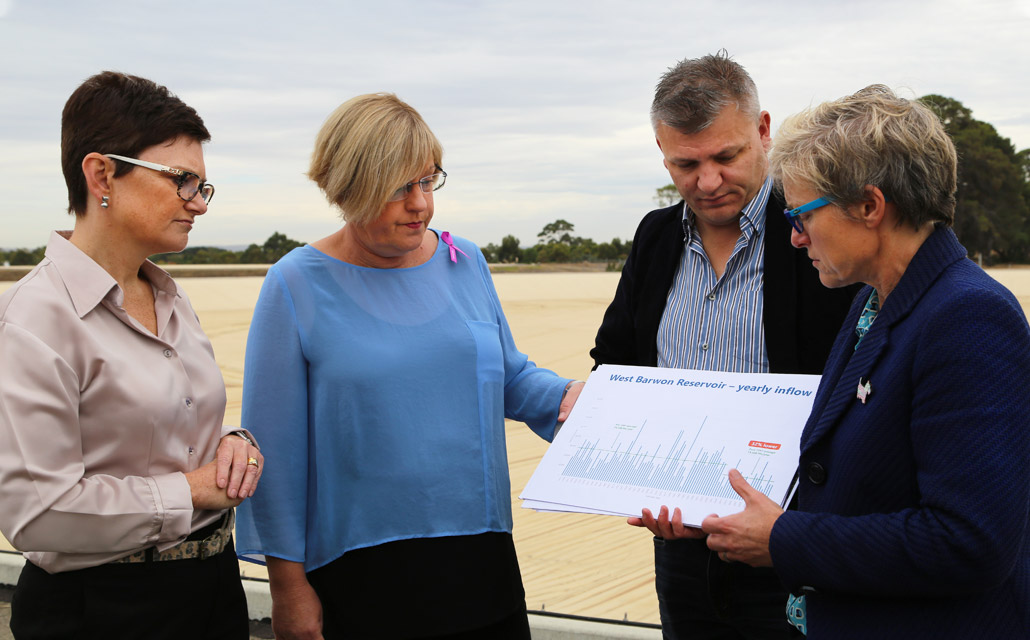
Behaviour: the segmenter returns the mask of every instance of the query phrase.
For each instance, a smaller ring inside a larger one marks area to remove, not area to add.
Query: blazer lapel
[[[821,388],[801,438],[801,452],[805,451],[824,436],[837,424],[847,408],[860,401],[857,396],[859,384],[866,383],[874,384],[870,377],[872,371],[888,346],[892,327],[909,315],[919,300],[947,267],[965,256],[965,250],[949,228],[939,228],[931,234],[916,253],[895,289],[890,294],[858,349],[854,349],[857,339],[854,333],[854,326],[871,290],[867,287],[863,289],[846,321],[845,328],[849,335],[846,339],[837,341],[823,377],[822,385],[828,386],[826,392]],[[866,402],[876,402],[876,390],[874,385]]]
[[[824,381],[833,385],[825,396],[821,406],[813,406],[813,411],[802,435],[800,450],[804,451],[822,437],[836,424],[843,413],[854,402],[858,402],[857,395],[859,383],[870,382],[870,373],[889,342],[889,323],[882,317],[878,317],[864,338],[858,350],[853,349],[858,339],[854,332],[857,315],[849,315],[847,329],[850,334],[841,346],[833,361],[835,369],[832,373],[828,370],[824,374]],[[865,297],[861,299],[863,307],[868,296],[868,290],[864,289]],[[875,401],[875,390],[868,401]]]

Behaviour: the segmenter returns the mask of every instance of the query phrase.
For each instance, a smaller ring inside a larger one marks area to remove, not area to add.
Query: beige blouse
[[[52,573],[95,566],[151,546],[164,550],[221,516],[217,511],[194,511],[185,473],[213,459],[220,438],[236,428],[222,425],[226,400],[224,384],[212,350],[185,295],[168,274],[148,261],[141,269],[154,288],[158,335],[152,334],[122,309],[123,292],[107,272],[67,240],[68,232],[52,233],[43,262],[0,297],[0,530],[31,562]]]

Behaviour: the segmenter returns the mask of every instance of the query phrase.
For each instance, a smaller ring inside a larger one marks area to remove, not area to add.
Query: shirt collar
[[[105,299],[109,297],[116,306],[123,306],[123,294],[115,279],[95,261],[69,241],[72,231],[52,231],[45,254],[60,274],[76,312],[80,318],[86,315]],[[142,273],[153,286],[165,294],[181,297],[181,290],[168,273],[147,260],[141,267]]]
[[[741,213],[741,217],[739,222],[742,234],[747,238],[763,232],[766,220],[765,211],[772,188],[772,178],[767,176],[755,197],[745,206]],[[695,226],[695,214],[684,201],[682,221],[685,241],[689,244],[692,240]]]

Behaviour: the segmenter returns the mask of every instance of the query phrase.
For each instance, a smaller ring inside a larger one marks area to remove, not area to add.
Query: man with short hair
[[[726,371],[819,374],[857,288],[832,289],[823,287],[807,255],[791,246],[791,226],[783,215],[784,205],[767,174],[767,152],[771,143],[769,113],[760,110],[757,91],[748,73],[723,50],[716,54],[681,61],[660,79],[651,110],[652,124],[665,164],[683,202],[648,213],[639,225],[614,298],[606,312],[591,354],[596,364],[618,364]],[[664,506],[656,519],[647,509],[629,524],[647,527],[655,536],[656,587],[665,639],[791,638],[797,634],[785,619],[787,592],[772,569],[722,562],[706,545],[700,530],[682,526],[677,509],[671,517]]]

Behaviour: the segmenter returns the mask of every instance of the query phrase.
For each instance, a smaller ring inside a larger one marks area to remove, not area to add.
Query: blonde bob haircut
[[[888,87],[876,83],[851,95],[810,108],[785,120],[776,134],[770,156],[770,173],[781,186],[784,179],[805,185],[843,207],[861,201],[867,184],[878,187],[898,211],[898,224],[906,224],[918,229],[929,221],[950,227],[954,218],[957,162],[956,150],[941,121],[928,107],[917,101],[900,98]]]
[[[339,207],[345,222],[363,226],[378,219],[390,195],[410,181],[420,179],[430,161],[441,168],[443,147],[415,109],[388,92],[357,96],[345,102],[329,115],[317,136],[308,175],[321,189],[329,202]]]

